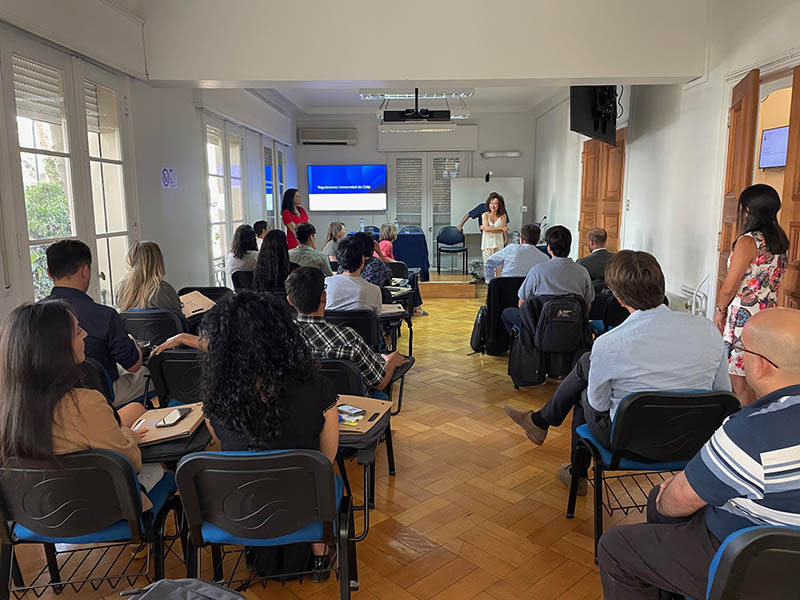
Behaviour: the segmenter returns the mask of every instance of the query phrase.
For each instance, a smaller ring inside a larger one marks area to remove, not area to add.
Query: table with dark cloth
[[[427,243],[424,232],[408,232],[406,233],[399,233],[393,244],[395,260],[404,262],[410,268],[417,268],[421,269],[420,278],[423,281],[428,281],[430,268]]]

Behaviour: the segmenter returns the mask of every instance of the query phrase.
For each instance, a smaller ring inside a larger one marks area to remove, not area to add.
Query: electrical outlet
[[[521,208],[521,212],[526,213],[528,212],[528,207],[524,205],[522,205]]]

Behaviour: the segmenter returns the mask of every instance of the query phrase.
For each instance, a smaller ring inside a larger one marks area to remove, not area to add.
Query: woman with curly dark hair
[[[248,291],[241,291],[218,302],[204,317],[201,327],[203,332],[202,383],[204,412],[224,451],[284,449],[318,449],[333,462],[338,448],[338,428],[337,395],[333,384],[317,372],[308,347],[298,327],[278,299]],[[325,567],[325,545],[313,544],[314,568],[317,572]],[[261,560],[257,555],[254,560],[257,566]]]
[[[253,289],[257,292],[274,292],[285,293],[284,288],[285,281],[291,271],[299,266],[289,261],[288,248],[286,240],[286,235],[282,230],[275,229],[269,231],[265,237],[260,249],[254,275]]]

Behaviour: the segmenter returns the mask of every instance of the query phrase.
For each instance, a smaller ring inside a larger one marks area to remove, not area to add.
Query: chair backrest
[[[655,462],[673,462],[690,460],[712,436],[726,418],[741,408],[737,398],[731,392],[715,391],[661,391],[633,393],[623,398],[615,415],[611,438],[612,457],[630,455],[645,458]]]
[[[234,271],[231,276],[233,284],[235,290],[244,289],[253,289],[254,271]]]
[[[0,469],[0,536],[4,542],[11,542],[7,523],[14,522],[41,536],[61,539],[91,534],[123,520],[128,521],[133,541],[142,541],[141,516],[142,511],[138,481],[131,463],[122,455],[114,451],[93,449],[57,457],[57,463],[12,459]]]
[[[424,233],[421,227],[417,226],[406,226],[402,227],[399,233]]]
[[[630,314],[627,309],[623,307],[615,297],[611,296],[605,299],[605,308],[603,314],[603,323],[606,330],[612,327],[618,326],[626,320]]]
[[[377,350],[380,342],[381,330],[378,317],[372,310],[330,310],[325,312],[325,319],[330,322],[335,324],[348,326],[355,330],[373,349]]]
[[[744,600],[782,600],[798,597],[797,574],[795,570],[800,563],[800,529],[786,527],[749,527],[729,535],[718,550],[711,564],[706,599],[711,600],[724,600],[734,598]]]
[[[184,322],[178,314],[169,310],[159,310],[155,309],[135,310],[122,311],[120,315],[127,332],[138,341],[150,343],[153,347],[162,343],[171,337],[186,330]]]
[[[92,358],[86,356],[84,363],[81,364],[84,373],[83,384],[88,388],[102,393],[109,402],[109,404],[113,404],[114,397],[113,386],[108,374],[99,362]]]
[[[357,367],[352,361],[340,359],[324,359],[320,361],[320,374],[331,380],[334,384],[337,394],[342,395],[349,395],[362,396],[364,391],[360,372]]]
[[[392,274],[392,278],[408,279],[409,274],[409,270],[407,264],[403,262],[399,261],[390,261],[386,263],[389,267]]]
[[[331,270],[335,275],[338,271],[339,267],[339,265],[338,261],[332,260],[329,261],[329,262]]]
[[[201,390],[201,375],[200,354],[198,350],[190,349],[174,349],[165,351],[150,358],[149,368],[155,391],[163,407],[171,400],[176,400],[181,403],[186,404],[202,401]]]
[[[336,511],[333,468],[331,462],[321,452],[310,450],[289,450],[260,452],[201,452],[184,457],[177,466],[176,481],[193,542],[199,545],[203,539],[201,529],[203,523],[209,523],[238,538],[255,539],[269,539],[289,534],[318,521],[322,521],[323,541],[330,544],[335,542],[333,522]]]
[[[491,280],[488,286],[486,301],[486,316],[485,343],[486,353],[490,355],[503,355],[509,350],[510,337],[502,321],[502,313],[504,309],[518,306],[518,291],[524,280],[524,277],[499,277]]]
[[[441,228],[437,236],[437,243],[441,245],[452,245],[463,244],[465,240],[463,232],[458,231],[457,227],[453,226],[446,226]]]
[[[218,302],[228,294],[233,293],[233,290],[227,287],[219,286],[210,286],[204,287],[190,286],[181,288],[178,293],[180,297],[193,291],[197,291],[199,292],[214,302]]]
[[[369,225],[365,225],[364,230],[366,232],[374,234],[380,234],[380,228],[376,226]]]

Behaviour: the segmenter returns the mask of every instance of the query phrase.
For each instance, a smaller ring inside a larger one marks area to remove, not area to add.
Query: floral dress
[[[749,318],[761,310],[775,307],[777,303],[777,294],[780,283],[787,267],[787,254],[776,255],[771,253],[761,232],[756,231],[745,234],[741,237],[750,236],[756,244],[757,256],[748,268],[742,279],[737,294],[728,307],[727,321],[723,338],[729,355],[729,374],[744,376],[742,351],[731,348],[740,340],[743,327]],[[728,266],[730,266],[731,255],[728,260]]]

